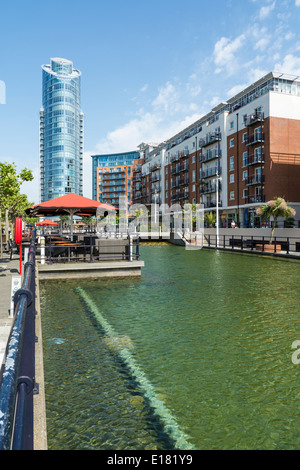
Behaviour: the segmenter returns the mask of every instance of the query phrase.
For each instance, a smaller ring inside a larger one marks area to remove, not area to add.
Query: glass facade
[[[58,197],[71,192],[79,195],[83,195],[83,114],[80,108],[80,85],[81,75],[80,71],[74,69],[71,61],[59,58],[52,58],[49,65],[42,65],[42,107],[40,111],[40,170],[41,192],[41,202]]]

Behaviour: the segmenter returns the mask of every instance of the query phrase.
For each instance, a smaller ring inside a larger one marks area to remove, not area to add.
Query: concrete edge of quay
[[[35,379],[39,386],[39,393],[34,396],[34,450],[48,450],[47,439],[46,411],[45,394],[44,372],[43,353],[42,329],[41,320],[40,299],[39,280],[39,276],[36,268],[36,333],[37,341],[35,347]]]
[[[112,261],[96,263],[53,263],[52,265],[46,264],[42,265],[38,263],[37,268],[40,281],[55,279],[63,279],[67,280],[74,279],[82,279],[84,275],[88,278],[122,277],[133,276],[141,276],[141,268],[144,267],[144,262],[134,260],[132,261]]]

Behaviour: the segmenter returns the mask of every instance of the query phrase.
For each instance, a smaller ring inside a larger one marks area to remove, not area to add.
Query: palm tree
[[[205,221],[208,223],[209,227],[213,227],[216,221],[216,214],[215,214],[211,212],[210,213],[205,215]]]
[[[280,197],[275,197],[274,199],[269,201],[265,204],[260,207],[256,210],[256,214],[262,217],[263,220],[269,220],[272,215],[274,221],[271,233],[269,244],[272,244],[274,233],[277,224],[277,220],[280,216],[286,219],[296,214],[296,211],[291,207],[290,207],[284,199]]]

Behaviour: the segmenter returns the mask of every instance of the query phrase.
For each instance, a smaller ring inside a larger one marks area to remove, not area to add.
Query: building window
[[[192,182],[195,182],[195,170],[193,170],[192,175]]]
[[[230,183],[234,183],[234,174],[230,174]]]
[[[192,192],[195,192],[195,185],[192,185]]]
[[[243,199],[246,199],[248,196],[248,188],[244,189],[243,190]]]
[[[234,170],[234,156],[230,157],[230,171],[233,170]]]
[[[247,166],[248,160],[248,152],[243,152],[243,167]]]
[[[242,179],[245,180],[246,180],[248,176],[248,172],[246,169],[244,172],[243,170],[243,175]]]
[[[233,129],[234,127],[234,121],[231,121],[230,124],[230,129]]]
[[[235,195],[234,191],[231,191],[230,194],[230,200],[234,200],[235,198],[235,197],[234,193]]]
[[[242,138],[242,142],[247,142],[247,133],[243,133]]]
[[[192,163],[195,163],[195,155],[193,155],[192,159]]]
[[[230,148],[234,147],[234,138],[230,139],[230,146],[229,144]]]

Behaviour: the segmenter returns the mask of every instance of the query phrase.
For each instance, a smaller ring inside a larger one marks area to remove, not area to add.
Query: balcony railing
[[[251,166],[252,165],[264,163],[264,155],[265,154],[259,155],[254,154],[247,157],[247,166]]]
[[[204,162],[212,160],[218,158],[220,158],[222,154],[222,152],[223,151],[214,149],[215,150],[209,149],[211,150],[207,150],[204,154],[203,152],[201,156],[200,154],[200,162]]]
[[[214,168],[209,168],[205,170],[201,170],[200,173],[200,179],[203,179],[208,178],[214,176],[218,174],[221,174],[221,167],[212,167]]]
[[[216,207],[216,201],[208,201],[204,202],[204,208],[212,208]],[[219,207],[222,207],[222,202],[220,199],[219,203]]]
[[[161,179],[161,175],[158,173],[151,176],[151,182],[158,181],[162,180]]]
[[[246,126],[250,126],[258,122],[262,122],[264,119],[264,113],[259,111],[256,112],[246,117],[244,121]]]
[[[208,134],[205,139],[200,139],[199,142],[199,146],[201,147],[205,147],[221,140],[221,133],[219,132],[214,132]]]
[[[248,203],[260,203],[265,202],[265,196],[263,195],[259,195],[257,196],[248,196]]]
[[[260,133],[256,133],[250,136],[247,136],[245,142],[246,142],[246,146],[254,145],[259,143],[263,143],[264,141],[264,133],[258,132]]]
[[[246,184],[247,186],[254,185],[258,185],[264,183],[264,175],[255,175],[253,176],[249,176],[246,180]]]
[[[179,173],[185,171],[187,171],[189,167],[187,161],[186,161],[182,164],[176,164],[176,167],[171,169],[171,174],[174,174]]]
[[[212,184],[208,184],[200,186],[200,193],[204,194],[215,193],[217,191],[217,187],[216,183]],[[219,187],[218,189],[220,192],[221,188],[221,184],[219,181]]]

